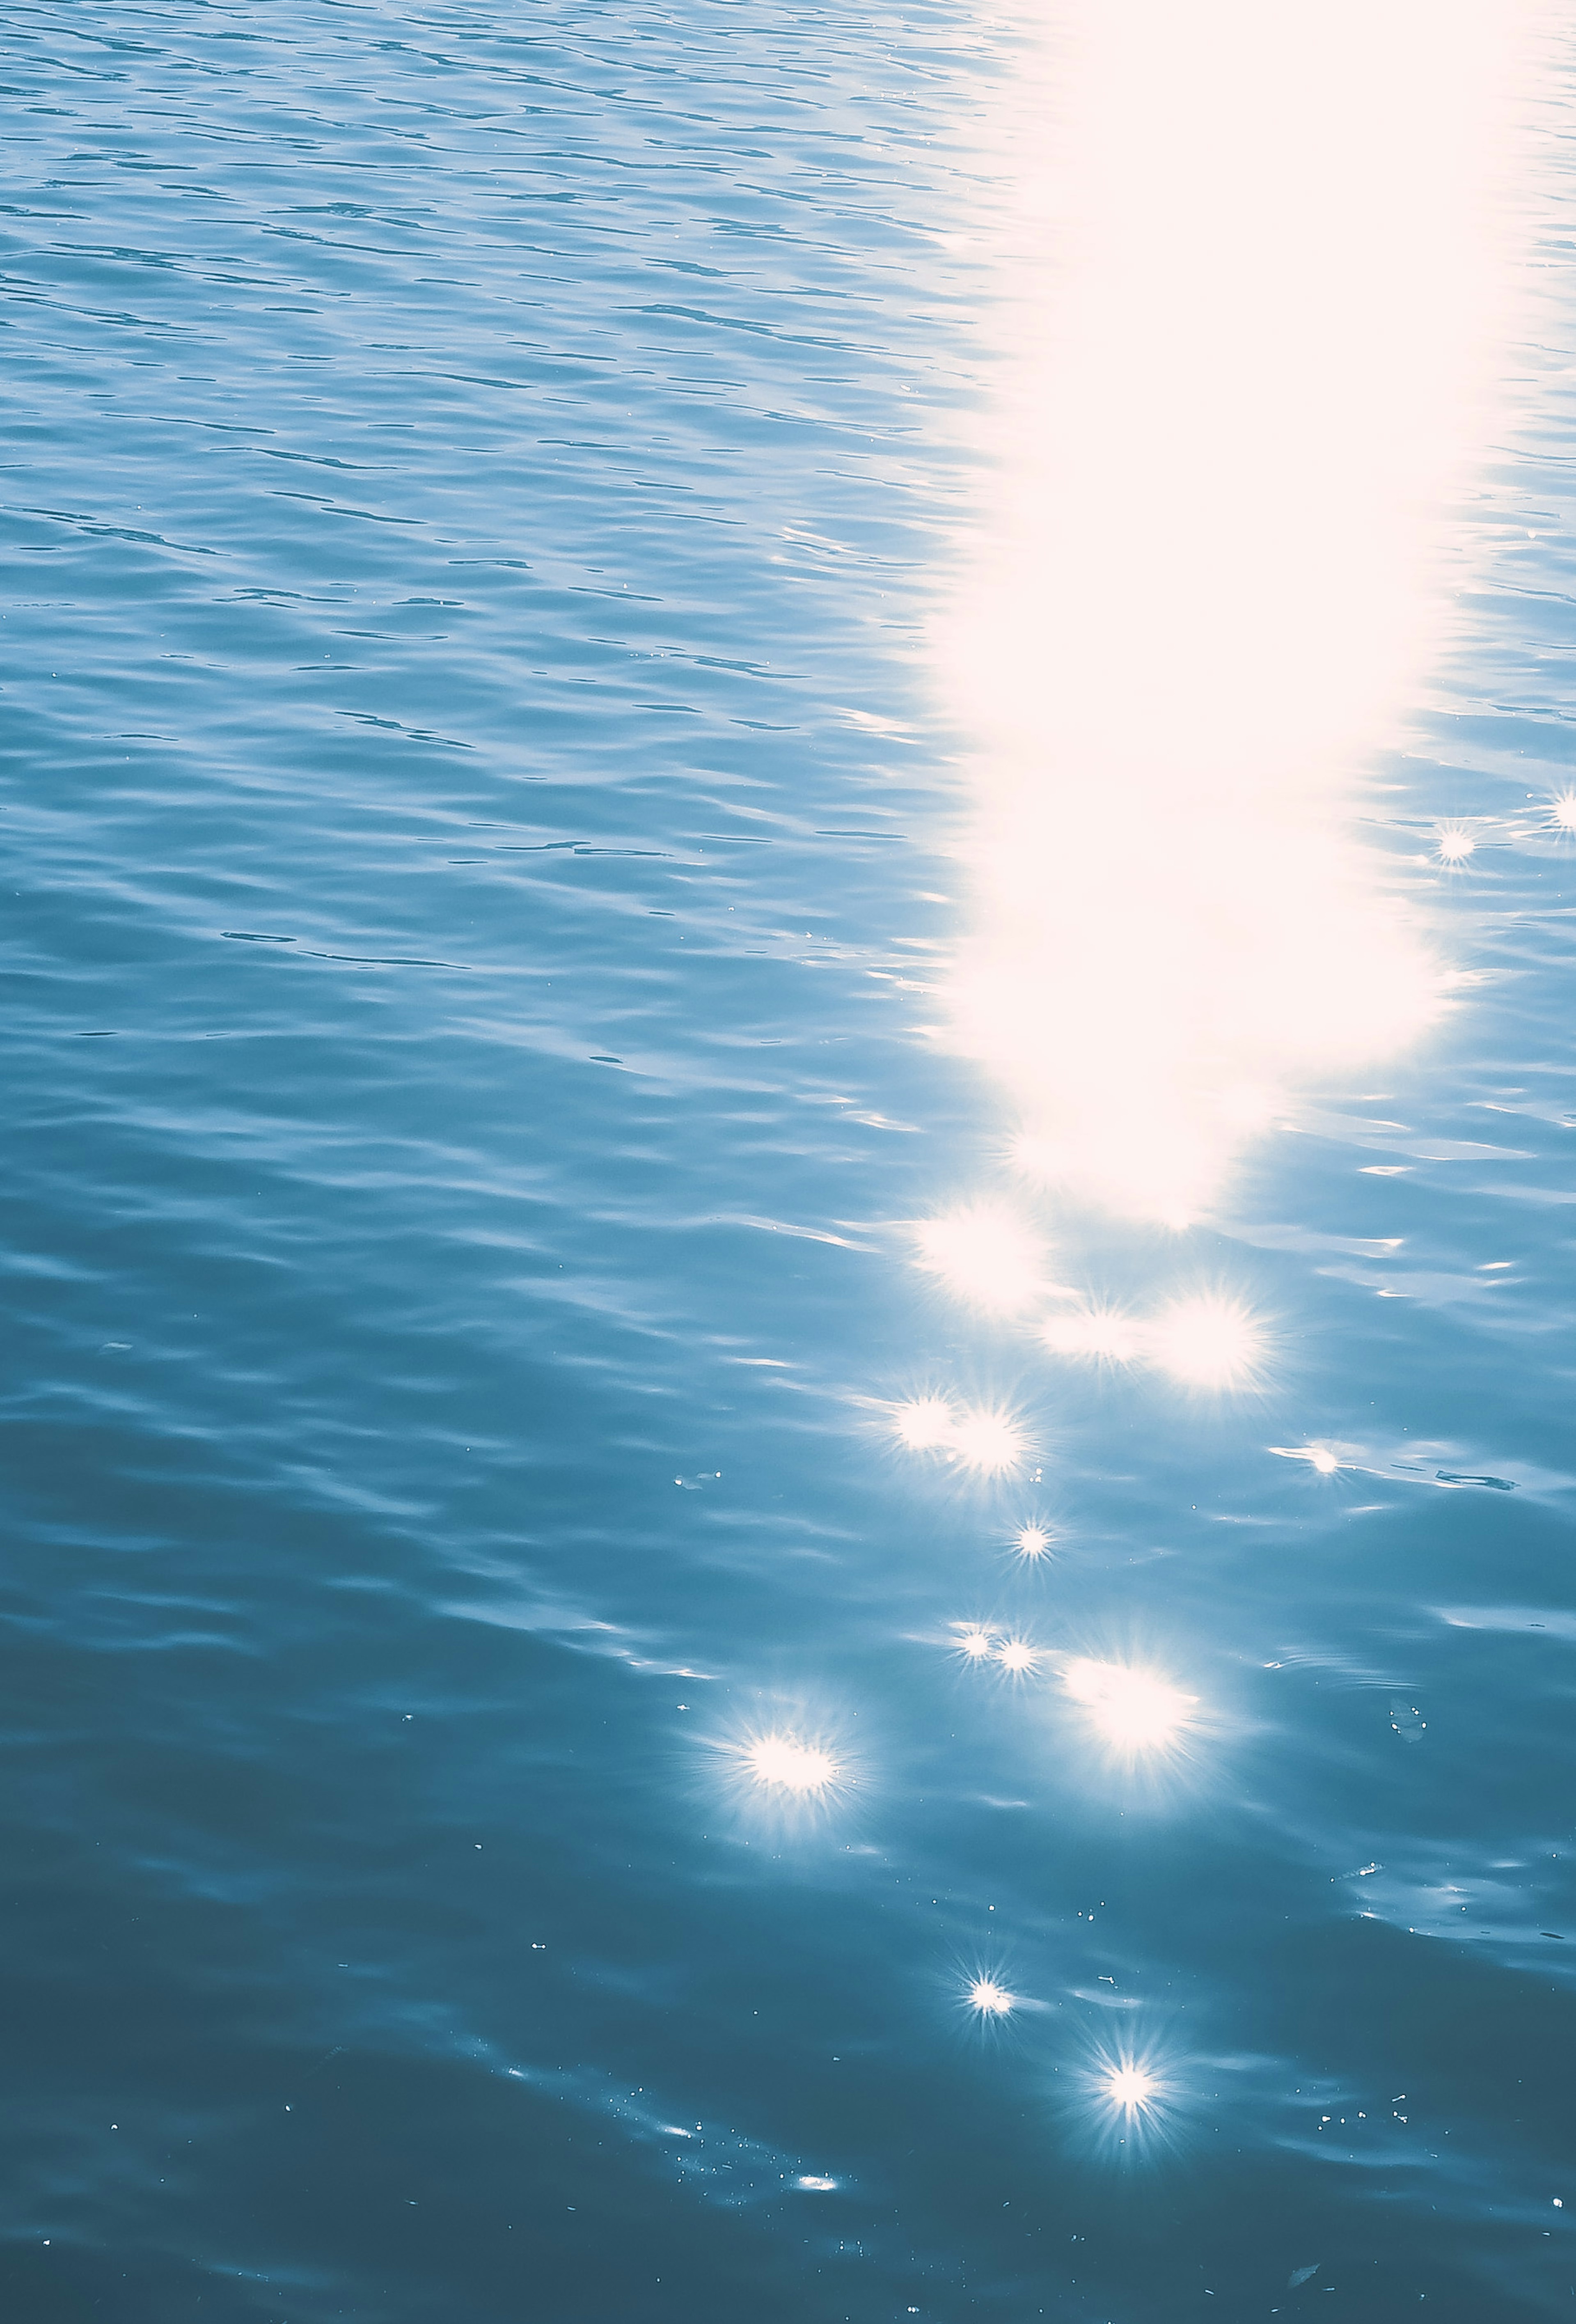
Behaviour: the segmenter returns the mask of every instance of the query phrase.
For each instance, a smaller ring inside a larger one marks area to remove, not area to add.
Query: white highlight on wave
[[[1026,1463],[1030,1444],[1026,1426],[1012,1412],[1003,1407],[965,1404],[936,1396],[920,1396],[889,1406],[892,1429],[899,1442],[908,1451],[938,1453],[964,1471],[985,1476],[1007,1474]]]
[[[1536,0],[1328,0],[1313,18],[1251,0],[1068,0],[1026,21],[1026,67],[983,128],[1003,198],[978,237],[994,272],[998,381],[984,448],[995,469],[935,641],[947,708],[976,752],[972,862],[979,929],[950,985],[950,1035],[1000,1075],[1023,1117],[1018,1168],[1125,1213],[1182,1227],[1211,1202],[1242,1144],[1296,1089],[1410,1043],[1446,1006],[1451,983],[1382,863],[1350,835],[1362,761],[1387,742],[1441,636],[1449,585],[1446,499],[1494,424],[1494,352],[1508,328],[1498,187]],[[982,1229],[972,1247],[939,1239],[928,1262],[1005,1310],[1022,1304],[1009,1242]]]
[[[1267,1326],[1240,1300],[1226,1293],[1195,1293],[1172,1302],[1147,1318],[1097,1306],[1078,1306],[1053,1314],[1039,1327],[1042,1342],[1055,1353],[1111,1365],[1143,1362],[1157,1367],[1183,1384],[1196,1388],[1235,1388],[1257,1386],[1264,1378],[1269,1350]]]

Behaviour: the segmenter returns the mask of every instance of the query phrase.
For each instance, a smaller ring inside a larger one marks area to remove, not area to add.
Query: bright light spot
[[[1309,1447],[1307,1457],[1311,1464],[1319,1474],[1328,1475],[1335,1473],[1341,1465],[1336,1455],[1325,1446]]]
[[[916,1451],[942,1449],[951,1443],[956,1416],[951,1406],[942,1397],[929,1395],[899,1404],[893,1408],[893,1425],[902,1443]]]
[[[1035,1296],[1040,1281],[1041,1248],[1007,1211],[980,1204],[922,1223],[916,1231],[922,1266],[940,1277],[955,1295],[993,1312],[1008,1313],[1019,1308]]]
[[[1038,1523],[1030,1523],[1021,1527],[1016,1537],[1016,1547],[1019,1554],[1028,1560],[1037,1562],[1050,1552],[1051,1537],[1047,1530]]]
[[[1195,1701],[1150,1672],[1121,1664],[1081,1658],[1068,1665],[1062,1673],[1063,1683],[1074,1699],[1084,1707],[1105,1739],[1125,1751],[1133,1752],[1171,1745],[1191,1722]]]
[[[834,2191],[838,2183],[834,2178],[806,2174],[799,2176],[796,2183],[802,2190],[809,2191]]]
[[[1105,2094],[1112,2104],[1130,2115],[1150,2107],[1160,2094],[1157,2078],[1137,2064],[1125,2064],[1112,2069],[1104,2078]]]
[[[1475,839],[1468,830],[1458,825],[1445,825],[1438,827],[1435,835],[1436,852],[1441,862],[1449,864],[1462,862],[1471,856],[1475,850]]]
[[[963,1630],[959,1638],[959,1651],[970,1661],[982,1661],[990,1655],[991,1647],[991,1635],[982,1629],[975,1628]]]
[[[954,1038],[1005,1085],[1025,1126],[1018,1166],[1120,1213],[1175,1223],[1209,1207],[1262,1116],[1232,1102],[1244,1085],[1300,1091],[1411,1042],[1449,1003],[1425,927],[1360,830],[1359,772],[1424,678],[1450,616],[1454,500],[1500,429],[1507,347],[1523,344],[1533,193],[1517,180],[1544,167],[1525,117],[1541,82],[1543,8],[1433,0],[1327,0],[1310,42],[1305,12],[1234,0],[1063,0],[1041,9],[978,119],[980,213],[959,220],[979,272],[994,393],[975,424],[972,503],[960,512],[954,584],[937,609],[931,659],[945,710],[966,741],[976,807],[964,845],[973,928],[947,994]],[[1576,835],[1576,794],[1553,807],[1558,827]]]
[[[836,1781],[839,1772],[836,1761],[822,1748],[804,1743],[790,1736],[772,1735],[759,1738],[745,1748],[744,1757],[748,1770],[758,1783],[800,1796],[820,1796]]]
[[[1000,1474],[1021,1464],[1028,1452],[1028,1441],[1023,1426],[1008,1413],[973,1407],[957,1417],[952,1432],[949,1447],[952,1456],[963,1468],[986,1474]]]
[[[1129,1318],[1111,1310],[1085,1309],[1049,1318],[1040,1330],[1043,1342],[1055,1352],[1114,1362],[1130,1361],[1140,1352],[1141,1331]]]
[[[1219,1296],[1203,1296],[1176,1302],[1155,1319],[1150,1328],[1150,1351],[1155,1361],[1178,1379],[1195,1386],[1229,1387],[1249,1382],[1260,1364],[1264,1351],[1264,1330],[1249,1311],[1239,1303]]]
[[[1039,1658],[1037,1650],[1020,1638],[1009,1637],[1002,1641],[998,1650],[998,1657],[1005,1668],[1016,1674],[1025,1674],[1036,1668]]]
[[[1002,2016],[1009,2013],[1015,2005],[1015,1997],[991,1979],[982,1978],[973,1981],[969,1987],[967,1999],[970,2006],[981,2015],[986,2016]]]
[[[1576,792],[1568,791],[1553,798],[1549,810],[1549,820],[1555,828],[1564,831],[1576,831]]]

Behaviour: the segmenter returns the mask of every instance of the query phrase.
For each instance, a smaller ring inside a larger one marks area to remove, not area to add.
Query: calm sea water
[[[921,1029],[962,929],[963,749],[926,682],[926,620],[983,455],[964,422],[990,399],[984,277],[956,223],[990,176],[962,129],[1015,64],[1009,31],[943,0],[881,14],[778,5],[24,5],[6,43],[5,1228],[4,2310],[21,2324],[885,2324],[885,2319],[1537,2318],[1574,2314],[1571,1454],[1573,841],[1550,817],[1571,775],[1572,121],[1553,75],[1527,182],[1538,305],[1514,425],[1472,474],[1458,519],[1478,573],[1397,746],[1371,755],[1369,835],[1470,984],[1401,1062],[1326,1081],[1186,1234],[1058,1216],[1060,1264],[1104,1287],[1218,1279],[1272,1323],[1275,1355],[1250,1392],[1194,1397],[1152,1371],[1071,1368],[917,1270],[905,1226],[997,1180],[1013,1120],[1000,1088]],[[1193,1701],[1181,1750],[1102,1752],[1051,1667],[1067,1651],[1151,1663]],[[1026,1451],[994,1478],[894,1444],[892,1405],[932,1393],[1017,1414]],[[835,1771],[808,1794],[753,1779],[751,1748],[786,1737]],[[1453,872],[1433,851],[1442,816],[1479,843]]]

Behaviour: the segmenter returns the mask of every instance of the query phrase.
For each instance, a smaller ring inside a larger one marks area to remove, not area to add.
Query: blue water
[[[1375,759],[1371,829],[1474,982],[1441,1030],[1261,1145],[1227,1215],[1183,1240],[1068,1219],[1063,1248],[1103,1283],[1213,1268],[1275,1318],[1278,1361],[1258,1394],[1200,1400],[1142,1377],[1072,1370],[945,1298],[911,1264],[900,1228],[988,1178],[1011,1126],[1000,1093],[917,1028],[959,930],[960,756],[926,683],[925,625],[976,457],[957,420],[989,396],[979,271],[946,232],[972,183],[957,128],[1012,44],[949,0],[877,16],[779,5],[110,5],[19,8],[6,49],[5,857],[5,2038],[0,2307],[21,2324],[884,2324],[884,2319],[1532,2319],[1573,2313],[1571,1719],[1572,922],[1576,852],[1545,812],[1571,781],[1570,116],[1544,160],[1540,330],[1518,418],[1461,511],[1479,572],[1400,748]],[[1184,1756],[1146,1774],[1092,1752],[1056,1690],[960,1663],[964,1622],[1158,1658],[1207,1709]],[[923,1388],[1013,1400],[1034,1432],[1034,1469],[991,1484],[897,1456],[882,1407]],[[740,1745],[780,1729],[829,1738],[840,1782],[793,1813],[740,1782]],[[1127,2118],[1089,2080],[1126,2054],[1154,2061],[1167,2103]],[[1480,818],[1478,853],[1448,875],[1427,859],[1437,817]],[[1335,1477],[1268,1451],[1329,1438],[1361,1450]],[[1057,1555],[1030,1569],[1009,1548],[1028,1515],[1055,1530]],[[1022,2005],[981,2024],[962,2003],[983,1976]]]

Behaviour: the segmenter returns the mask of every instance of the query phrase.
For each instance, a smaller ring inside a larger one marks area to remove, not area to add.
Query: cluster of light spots
[[[1037,1668],[1039,1657],[1037,1650],[1019,1637],[1009,1637],[1002,1640],[997,1649],[997,1657],[1006,1670],[1015,1674],[1026,1674]]]
[[[1022,1526],[1016,1535],[1014,1546],[1020,1556],[1032,1563],[1039,1561],[1049,1554],[1052,1537],[1046,1528],[1038,1523],[1031,1522]]]
[[[837,1782],[840,1771],[836,1760],[825,1749],[789,1735],[773,1734],[756,1738],[744,1748],[743,1760],[749,1774],[764,1787],[804,1798],[821,1798]]]
[[[1471,833],[1460,824],[1446,824],[1437,826],[1435,833],[1435,849],[1440,862],[1449,865],[1459,864],[1468,860],[1474,853],[1476,842]]]
[[[1085,1710],[1105,1741],[1130,1754],[1173,1745],[1191,1723],[1196,1702],[1152,1672],[1120,1663],[1078,1657],[1064,1667],[1061,1678],[1069,1694]]]
[[[967,1992],[967,2004],[981,2017],[1000,2017],[1009,2015],[1015,2006],[1017,1997],[991,1978],[981,1976],[971,1983]]]
[[[1023,1465],[1028,1452],[1028,1437],[1022,1423],[1011,1412],[995,1406],[958,1405],[935,1395],[902,1401],[891,1408],[893,1428],[899,1442],[911,1451],[940,1452],[963,1470],[983,1475],[1001,1474]]]
[[[1220,1296],[1202,1296],[1175,1302],[1158,1315],[1148,1328],[1149,1349],[1153,1360],[1180,1381],[1195,1387],[1225,1388],[1249,1386],[1260,1372],[1266,1351],[1264,1328],[1241,1303]]]
[[[1013,1313],[1034,1297],[1041,1284],[1042,1249],[1009,1213],[995,1205],[981,1204],[959,1210],[924,1222],[915,1231],[921,1266],[942,1279],[947,1288],[969,1303],[995,1313]]]
[[[1142,1331],[1131,1319],[1117,1311],[1099,1308],[1083,1308],[1050,1317],[1040,1329],[1043,1342],[1056,1353],[1111,1362],[1132,1361],[1141,1352]]]

